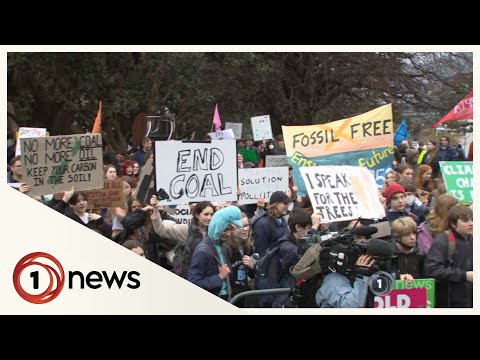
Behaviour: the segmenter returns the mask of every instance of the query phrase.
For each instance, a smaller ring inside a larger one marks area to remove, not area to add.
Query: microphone
[[[394,257],[394,252],[395,250],[392,244],[387,241],[379,239],[373,239],[368,242],[367,249],[367,254],[375,258],[386,259],[390,259]]]
[[[372,226],[367,226],[361,225],[363,226],[356,227],[351,229],[351,233],[354,235],[359,236],[363,236],[367,237],[377,233],[378,229],[376,227]]]

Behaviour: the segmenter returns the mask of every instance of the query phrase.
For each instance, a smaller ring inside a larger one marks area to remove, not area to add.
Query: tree
[[[215,52],[155,53],[10,53],[8,55],[8,100],[14,107],[15,119],[19,126],[47,127],[51,135],[82,133],[91,130],[98,106],[98,101],[102,101],[102,125],[104,142],[116,150],[124,151],[132,134],[132,123],[143,113],[148,115],[169,113],[176,118],[175,139],[201,139],[210,130],[215,103],[218,103],[222,121],[242,122],[247,132],[250,127],[250,116],[270,114],[274,133],[281,133],[281,125],[297,125],[323,123],[357,115],[387,103],[393,103],[396,118],[406,116],[422,123],[435,122],[457,103],[472,87],[472,62],[470,53],[394,53],[382,52],[344,53],[314,52],[266,53],[219,53]]]

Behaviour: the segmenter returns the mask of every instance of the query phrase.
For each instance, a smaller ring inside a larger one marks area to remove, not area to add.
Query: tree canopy
[[[9,117],[19,126],[46,127],[52,135],[80,133],[91,131],[98,107],[98,102],[102,100],[102,126],[104,141],[116,150],[124,151],[131,136],[134,119],[141,113],[153,114],[171,113],[176,119],[175,139],[200,139],[210,131],[215,103],[218,105],[222,122],[242,122],[246,133],[250,128],[250,117],[270,114],[274,134],[281,133],[281,125],[305,125],[323,123],[357,115],[387,103],[392,103],[397,123],[404,117],[416,119],[423,125],[434,123],[460,101],[473,87],[472,53],[428,53],[358,52],[354,53],[304,52],[251,53],[191,52],[172,53],[166,52],[123,52],[107,53],[103,52],[73,53],[10,52],[8,56],[8,87]]]

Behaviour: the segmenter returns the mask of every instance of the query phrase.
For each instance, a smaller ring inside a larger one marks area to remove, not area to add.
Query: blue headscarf
[[[213,216],[211,221],[208,226],[208,235],[212,240],[216,241],[220,241],[220,235],[230,223],[240,228],[243,228],[243,225],[240,220],[241,213],[240,209],[236,206],[228,206],[215,212]]]

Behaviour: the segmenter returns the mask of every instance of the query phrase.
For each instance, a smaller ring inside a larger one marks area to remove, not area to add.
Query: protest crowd
[[[319,234],[327,238],[354,228],[376,228],[375,233],[351,232],[353,241],[367,246],[368,251],[355,258],[354,275],[329,270],[315,273],[316,283],[308,294],[310,301],[303,303],[311,307],[376,307],[387,300],[376,299],[369,284],[370,269],[383,260],[368,247],[369,242],[381,242],[378,247],[391,249],[389,272],[396,282],[404,282],[407,287],[418,279],[429,279],[436,285],[432,301],[435,307],[473,307],[473,200],[460,190],[447,192],[446,174],[454,176],[457,183],[468,181],[460,177],[472,168],[464,165],[473,160],[473,144],[467,150],[446,135],[412,141],[405,139],[393,145],[393,123],[379,125],[383,136],[391,139],[391,145],[362,148],[362,157],[351,163],[337,156],[341,151],[335,142],[339,134],[318,131],[307,138],[308,130],[294,129],[294,136],[285,126],[283,133],[259,140],[251,134],[230,139],[214,138],[215,132],[198,142],[161,141],[145,136],[138,147],[115,152],[101,144],[101,134],[67,135],[57,144],[47,136],[37,149],[36,137],[22,140],[22,154],[16,155],[15,148],[20,138],[8,148],[8,184],[13,188],[153,262],[227,301],[244,292],[289,287],[289,292],[245,297],[234,304],[241,307],[292,307],[292,294],[308,276],[294,276],[293,269],[300,264],[300,242]],[[264,279],[258,276],[258,265],[274,248],[278,267],[274,280],[263,274]],[[329,162],[323,162],[309,148],[328,145]],[[377,189],[370,191],[361,168],[369,169]],[[34,153],[57,166],[35,166]],[[363,126],[365,142],[377,134]],[[322,172],[322,165],[339,166],[333,173]],[[69,185],[58,192],[44,192],[58,184]],[[378,212],[382,216],[363,216],[362,210]],[[360,127],[351,126],[352,139],[360,133]],[[40,179],[49,169],[53,169],[46,182]],[[383,169],[381,177],[375,169],[380,162]],[[89,182],[92,186],[78,190],[81,185]],[[74,164],[75,155],[84,159]]]

